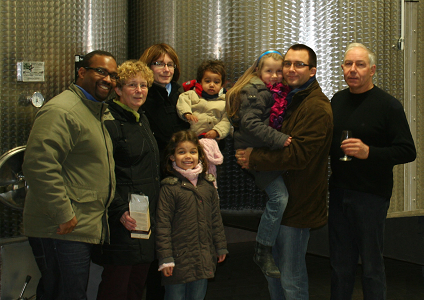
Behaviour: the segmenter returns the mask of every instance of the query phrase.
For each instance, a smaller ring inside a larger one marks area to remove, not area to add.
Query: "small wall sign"
[[[21,62],[17,62],[17,81],[28,82],[43,82],[45,81],[44,74],[44,62],[36,61],[25,61]]]

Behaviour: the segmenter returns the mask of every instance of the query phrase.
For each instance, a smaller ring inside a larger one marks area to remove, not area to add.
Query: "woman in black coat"
[[[103,266],[102,281],[99,286],[97,300],[112,299],[123,299],[134,300],[142,298],[144,285],[150,265],[154,258],[154,218],[160,185],[159,162],[159,152],[156,141],[151,131],[146,117],[140,108],[146,100],[148,88],[153,83],[153,74],[149,67],[139,61],[126,61],[118,69],[118,79],[116,89],[117,99],[107,101],[109,108],[114,119],[106,120],[105,124],[113,141],[116,179],[117,184],[115,197],[108,211],[110,230],[110,244],[99,245],[95,246],[92,255],[92,261]],[[152,233],[148,239],[131,238],[131,231],[135,229],[137,223],[129,214],[129,194],[143,194],[148,196]]]
[[[154,76],[154,81],[152,86],[149,90],[146,102],[143,107],[150,124],[153,133],[157,141],[160,152],[162,153],[174,133],[183,130],[190,129],[190,124],[182,120],[177,113],[176,106],[180,93],[181,86],[177,83],[180,75],[180,66],[179,59],[174,49],[167,44],[162,43],[153,45],[146,49],[140,58],[147,65],[152,69]]]
[[[150,67],[154,75],[154,81],[150,89],[145,103],[143,108],[149,121],[150,126],[158,145],[161,159],[162,154],[166,146],[174,133],[182,130],[186,130],[190,128],[190,124],[182,120],[177,114],[176,105],[181,91],[181,87],[177,82],[180,76],[180,64],[178,56],[174,49],[168,44],[163,43],[159,44],[155,44],[146,49],[141,56],[140,60]],[[157,259],[152,264],[148,278],[146,300],[162,300],[164,297],[164,289],[161,285],[161,276],[157,269]]]

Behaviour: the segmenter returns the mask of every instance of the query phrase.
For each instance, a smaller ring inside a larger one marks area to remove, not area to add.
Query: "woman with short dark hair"
[[[150,124],[153,133],[157,141],[160,153],[162,153],[173,133],[177,132],[181,130],[189,129],[190,124],[179,118],[176,110],[176,106],[180,93],[180,86],[177,82],[180,75],[180,64],[179,59],[175,51],[170,45],[162,43],[153,45],[146,49],[139,59],[150,67],[153,72],[154,80],[152,87],[149,89],[149,93],[146,102],[143,107]]]

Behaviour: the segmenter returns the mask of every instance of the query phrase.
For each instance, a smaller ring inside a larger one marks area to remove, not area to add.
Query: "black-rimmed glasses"
[[[87,70],[92,70],[99,74],[100,75],[104,77],[105,77],[109,76],[111,80],[115,81],[119,78],[117,73],[110,73],[104,69],[102,68],[84,67]]]
[[[310,65],[304,63],[299,61],[292,62],[290,61],[283,61],[283,67],[286,68],[290,68],[293,64],[295,69],[301,69],[308,66],[309,67]]]
[[[152,62],[151,66],[152,65],[153,65],[160,69],[162,69],[166,66],[170,69],[174,69],[178,66],[172,62],[167,63],[156,61],[157,62]]]

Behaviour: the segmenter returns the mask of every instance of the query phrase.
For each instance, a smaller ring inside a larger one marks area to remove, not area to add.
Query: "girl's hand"
[[[218,263],[220,263],[224,261],[226,257],[226,254],[221,254],[223,255],[219,255],[218,258]]]
[[[165,267],[165,268],[161,270],[163,274],[165,277],[169,277],[172,276],[173,270],[174,267]]]
[[[235,156],[237,160],[237,162],[241,167],[245,169],[249,169],[249,159],[250,155],[253,150],[253,148],[247,148],[245,149],[237,149],[236,152]]]
[[[127,211],[123,213],[120,219],[120,221],[124,226],[127,230],[131,231],[136,229],[136,220],[135,220],[132,218],[130,216],[128,211]]]
[[[290,145],[292,140],[292,137],[291,137],[287,138],[287,139],[284,144],[284,147],[286,147]]]
[[[212,129],[213,130],[208,131],[205,135],[205,138],[214,139],[218,137],[218,135],[217,131],[216,131]]]

